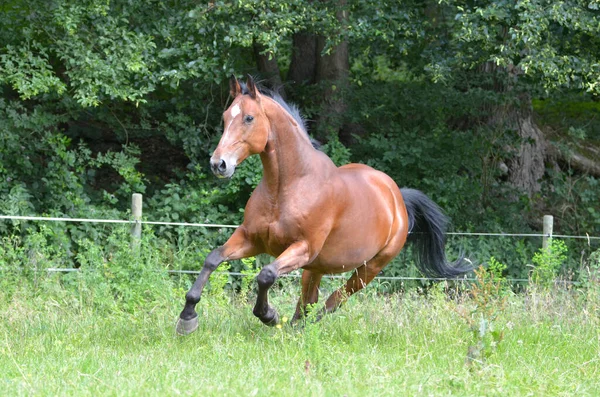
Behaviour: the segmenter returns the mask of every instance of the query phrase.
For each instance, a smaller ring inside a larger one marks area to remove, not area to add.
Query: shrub
[[[566,254],[568,250],[566,245],[563,241],[551,239],[549,239],[547,248],[542,248],[537,252],[536,252],[533,258],[534,267],[530,275],[531,280],[534,284],[543,288],[549,288],[554,282],[561,266],[567,258]]]
[[[137,248],[132,248],[128,227],[115,227],[104,243],[99,243],[87,238],[79,242],[79,250],[76,254],[76,263],[79,267],[70,272],[58,274],[47,271],[52,268],[69,268],[72,262],[63,247],[48,243],[47,235],[52,233],[50,228],[42,225],[39,232],[33,233],[23,239],[17,236],[3,238],[3,243],[0,249],[0,285],[4,299],[10,300],[13,294],[19,290],[26,290],[29,296],[43,295],[61,285],[70,297],[69,302],[76,305],[92,307],[101,310],[124,310],[129,312],[158,305],[165,305],[172,292],[175,285],[166,271],[168,264],[163,262],[165,255],[161,255],[160,241],[147,232]]]

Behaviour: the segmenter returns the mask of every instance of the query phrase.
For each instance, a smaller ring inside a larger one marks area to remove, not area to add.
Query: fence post
[[[553,216],[551,215],[544,215],[543,220],[543,248],[544,250],[548,249],[549,245],[549,241],[552,237],[553,231]]]
[[[133,246],[136,247],[138,246],[141,239],[142,226],[140,222],[142,219],[142,194],[134,193],[132,196],[131,210],[133,219],[135,223],[132,226],[131,231]]]

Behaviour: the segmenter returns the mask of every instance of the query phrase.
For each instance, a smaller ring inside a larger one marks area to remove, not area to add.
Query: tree
[[[502,2],[486,1],[470,2],[446,1],[442,3],[445,26],[451,34],[441,36],[448,41],[446,56],[430,64],[434,79],[446,79],[444,75],[450,70],[461,70],[479,75],[479,81],[486,81],[478,87],[502,93],[507,100],[493,106],[487,121],[490,127],[515,132],[517,139],[508,159],[509,178],[512,184],[530,196],[539,191],[548,153],[549,143],[533,118],[531,102],[532,95],[545,95],[562,90],[577,90],[595,95],[600,94],[599,76],[600,72],[600,15],[597,2],[572,1],[534,1]]]
[[[349,149],[333,138],[324,149],[338,161],[363,161],[388,173],[400,183],[423,189],[435,196],[459,226],[506,229],[523,223],[523,213],[550,182],[548,169],[568,164],[579,171],[600,175],[597,152],[563,151],[539,125],[531,102],[568,93],[599,100],[600,42],[598,1],[508,1],[406,0],[245,0],[200,2],[189,0],[7,0],[0,7],[0,212],[81,215],[88,206],[109,211],[128,208],[127,197],[132,190],[146,190],[155,203],[178,203],[161,214],[200,221],[235,222],[248,195],[260,177],[260,166],[249,161],[228,185],[217,185],[208,175],[207,160],[222,129],[221,113],[229,101],[226,82],[230,75],[259,74],[269,86],[283,85],[288,98],[299,105],[312,124],[311,132],[326,140],[338,134]],[[598,230],[597,178],[583,177],[576,187],[552,185],[541,193],[555,197],[567,190],[577,196],[585,211],[571,210],[581,230]],[[551,177],[567,178],[560,170]]]

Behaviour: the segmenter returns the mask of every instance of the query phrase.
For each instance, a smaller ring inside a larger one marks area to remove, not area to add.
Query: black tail
[[[451,278],[473,270],[472,264],[462,255],[454,262],[448,264],[445,253],[446,228],[449,221],[437,204],[420,191],[412,189],[404,188],[400,190],[408,213],[409,231],[408,242],[414,243],[414,256],[417,267],[426,275],[432,277],[444,277]]]

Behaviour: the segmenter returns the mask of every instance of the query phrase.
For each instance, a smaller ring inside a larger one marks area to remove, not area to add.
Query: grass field
[[[549,395],[598,395],[600,391],[600,323],[596,302],[584,301],[567,292],[510,296],[495,321],[496,330],[503,330],[504,338],[484,361],[466,364],[467,351],[475,340],[464,317],[473,308],[470,299],[449,300],[442,294],[421,295],[411,294],[379,295],[373,289],[353,297],[345,307],[320,322],[297,329],[286,325],[281,328],[267,328],[252,316],[250,303],[236,301],[227,303],[223,295],[207,296],[199,306],[200,326],[197,332],[187,337],[176,337],[173,326],[183,301],[177,293],[165,304],[130,312],[117,310],[110,312],[87,308],[69,294],[58,297],[28,296],[23,292],[14,294],[0,306],[0,394],[4,396],[23,395],[184,395],[207,396],[351,396],[450,395],[502,396]],[[296,289],[289,286],[270,295],[282,316],[291,316],[294,305]]]

